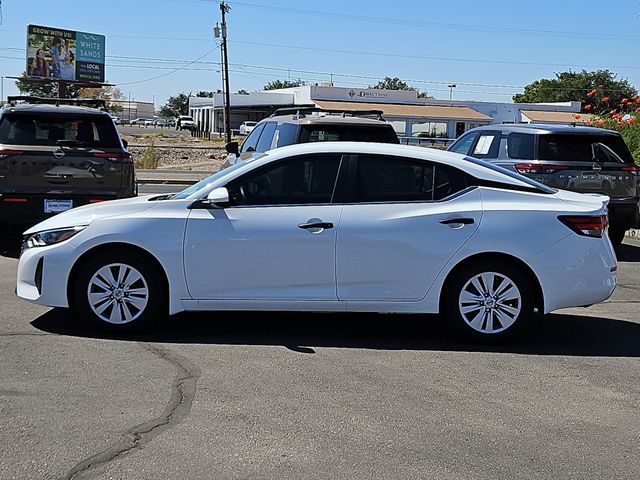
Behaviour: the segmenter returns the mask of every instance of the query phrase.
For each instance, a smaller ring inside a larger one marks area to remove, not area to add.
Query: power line
[[[486,25],[449,23],[428,21],[413,19],[374,16],[302,9],[279,7],[271,5],[262,5],[236,1],[229,2],[235,6],[274,11],[282,13],[290,13],[298,15],[340,19],[373,23],[388,24],[458,30],[506,34],[527,34],[537,36],[559,36],[580,39],[589,38],[600,39],[640,41],[640,36],[634,35],[611,33],[604,33],[548,30]]]

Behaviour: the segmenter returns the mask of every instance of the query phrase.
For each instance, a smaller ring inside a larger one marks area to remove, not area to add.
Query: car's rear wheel
[[[453,329],[470,338],[483,341],[496,341],[512,336],[522,330],[530,320],[534,310],[533,287],[528,277],[520,268],[505,263],[496,265],[473,264],[458,271],[448,284],[445,292],[444,311],[447,321]]]
[[[609,228],[608,233],[609,238],[613,246],[616,247],[620,245],[623,241],[626,233],[626,229],[618,227],[612,227],[614,228]]]
[[[108,251],[91,258],[82,265],[78,273],[74,298],[75,307],[83,318],[93,327],[114,332],[139,331],[149,327],[165,314],[165,288],[162,280],[164,275],[155,264],[144,257],[130,252],[122,252]]]

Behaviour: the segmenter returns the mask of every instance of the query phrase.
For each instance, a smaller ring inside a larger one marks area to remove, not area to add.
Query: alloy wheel
[[[483,272],[473,276],[464,286],[459,295],[458,307],[463,320],[473,329],[484,334],[490,334],[502,332],[515,323],[519,316],[522,308],[522,295],[515,282],[505,275],[494,272]]]
[[[135,267],[122,263],[112,263],[102,267],[91,277],[87,290],[87,296],[89,305],[95,315],[102,320],[111,324],[124,324],[136,320],[144,311],[147,305],[149,297],[149,290],[146,279]]]

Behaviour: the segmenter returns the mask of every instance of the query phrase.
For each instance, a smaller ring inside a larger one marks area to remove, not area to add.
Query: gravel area
[[[139,135],[122,135],[129,144],[128,149],[135,158],[142,156],[146,150],[152,145],[158,158],[158,168],[166,169],[197,170],[205,170],[218,171],[227,153],[222,142],[211,142],[184,135],[152,138],[145,138],[144,134]]]

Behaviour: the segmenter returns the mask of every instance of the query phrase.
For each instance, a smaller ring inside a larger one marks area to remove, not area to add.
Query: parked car
[[[111,117],[115,125],[119,125],[121,124],[121,120],[118,116],[114,115],[111,115]]]
[[[130,125],[145,125],[145,122],[149,119],[141,118],[137,118],[133,120],[131,120]]]
[[[551,187],[586,193],[600,193],[611,197],[608,207],[610,226],[609,235],[614,246],[620,244],[623,240],[626,230],[640,225],[640,168],[636,166],[628,149],[619,133],[605,129],[559,125],[518,124],[514,125],[490,125],[469,130],[448,148],[451,151],[480,158],[534,179]]]
[[[606,197],[557,190],[479,160],[447,152],[408,146],[351,142],[328,142],[283,147],[238,163],[176,194],[117,201],[71,210],[26,231],[17,276],[17,295],[40,305],[75,308],[89,324],[119,332],[148,327],[165,314],[201,310],[247,310],[442,313],[441,319],[470,337],[497,340],[518,332],[533,318],[534,308],[544,314],[560,308],[591,305],[609,298],[616,285],[616,258],[607,235]],[[438,321],[420,316],[419,321]]]
[[[159,119],[154,120],[154,125],[160,127],[164,127],[168,126],[168,123],[166,119],[161,118]]]
[[[190,116],[182,115],[184,116],[181,116],[177,117],[176,124],[176,129],[179,130],[191,130],[195,129],[196,125],[194,119]]]
[[[77,206],[113,199],[130,197],[135,194],[134,165],[125,144],[121,139],[109,114],[94,108],[53,104],[27,105],[10,106],[0,110],[0,222],[27,224],[32,225],[45,218]]]
[[[262,153],[278,147],[301,143],[335,141],[345,141],[376,142],[398,144],[399,139],[392,125],[381,119],[382,112],[375,110],[325,110],[314,107],[309,107],[278,109],[272,116],[257,123],[240,148],[237,142],[231,142],[226,145],[228,155],[222,165],[223,169],[250,155],[254,152]],[[376,118],[367,118],[372,116]]]
[[[145,119],[143,123],[144,126],[154,126],[155,124],[155,120],[153,119]]]
[[[240,135],[247,135],[252,132],[255,126],[256,126],[258,122],[254,121],[245,121],[240,125],[239,130]]]

